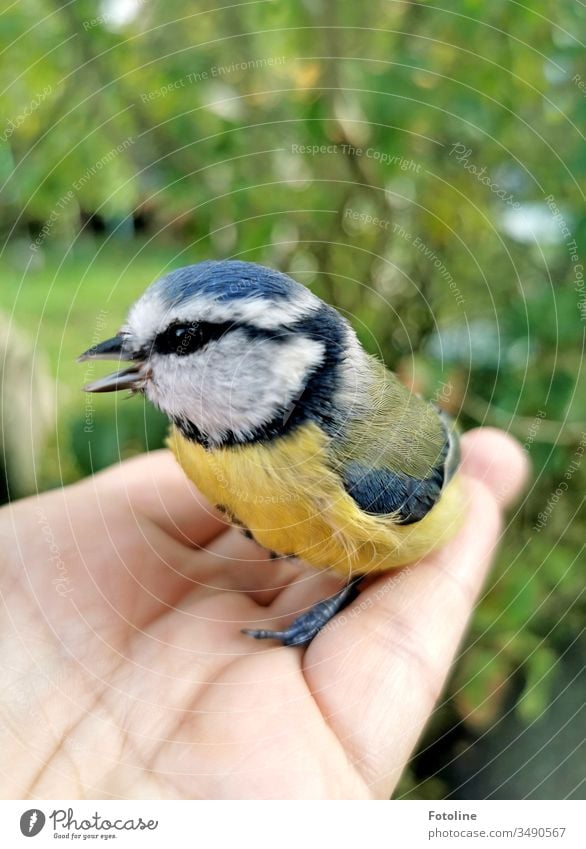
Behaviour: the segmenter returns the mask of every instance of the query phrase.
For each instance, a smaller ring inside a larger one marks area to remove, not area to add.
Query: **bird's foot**
[[[276,639],[286,646],[307,646],[314,638],[334,616],[352,602],[358,596],[358,587],[365,576],[359,576],[351,581],[339,592],[316,604],[295,619],[287,629],[281,631],[260,629],[243,629],[241,632],[256,639]]]

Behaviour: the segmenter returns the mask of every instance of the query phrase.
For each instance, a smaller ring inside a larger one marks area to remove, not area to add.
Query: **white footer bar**
[[[0,801],[0,845],[9,847],[77,844],[100,846],[107,844],[118,847],[164,847],[170,849],[186,846],[205,849],[216,847],[239,849],[347,849],[407,849],[423,847],[524,847],[556,849],[577,849],[586,846],[585,803],[577,801],[499,801],[457,802],[397,801],[373,803],[349,801],[159,801],[155,800],[91,801]]]

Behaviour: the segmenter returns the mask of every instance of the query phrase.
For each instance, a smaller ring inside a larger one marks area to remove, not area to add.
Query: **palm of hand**
[[[11,775],[4,775],[4,796],[44,798],[336,798],[389,797],[439,693],[491,554],[499,529],[498,491],[513,496],[523,482],[524,462],[516,446],[495,432],[477,431],[466,438],[464,471],[471,475],[469,520],[456,539],[417,567],[375,580],[334,627],[321,633],[306,651],[256,642],[240,634],[241,626],[280,628],[300,610],[339,587],[339,582],[328,575],[302,572],[297,564],[270,560],[235,529],[228,529],[201,501],[165,451],[142,457],[69,488],[5,508],[1,514],[4,543],[3,594],[6,605],[1,627],[2,662],[7,678],[1,740]]]

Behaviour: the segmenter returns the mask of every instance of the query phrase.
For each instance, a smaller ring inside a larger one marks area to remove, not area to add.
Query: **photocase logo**
[[[20,819],[20,829],[23,835],[29,837],[36,836],[44,827],[46,819],[44,813],[38,809],[30,809],[23,813]]]
[[[23,835],[29,837],[35,836],[40,833],[48,818],[53,831],[53,837],[60,838],[71,838],[71,836],[85,839],[100,837],[116,837],[109,832],[120,832],[156,830],[158,826],[158,820],[151,819],[145,820],[141,817],[125,819],[121,817],[112,820],[104,817],[96,811],[89,815],[79,819],[75,819],[73,807],[66,809],[54,809],[47,817],[40,809],[31,809],[24,812],[20,819],[20,830]]]

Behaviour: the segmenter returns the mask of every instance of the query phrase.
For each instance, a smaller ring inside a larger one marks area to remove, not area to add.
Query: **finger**
[[[501,506],[509,506],[518,498],[525,486],[529,476],[530,464],[526,453],[520,450],[519,445],[512,437],[498,429],[485,427],[475,429],[465,434],[462,440],[462,468],[465,473],[485,483]],[[502,461],[506,457],[506,465]]]
[[[346,746],[355,764],[377,796],[389,796],[418,739],[442,687],[490,563],[500,531],[500,513],[493,488],[511,468],[516,468],[518,477],[511,481],[511,492],[518,491],[524,466],[519,457],[520,449],[509,439],[490,433],[485,436],[474,435],[470,452],[466,444],[465,469],[481,472],[485,483],[469,476],[464,479],[469,497],[469,511],[465,525],[450,543],[420,563],[375,581],[348,610],[337,617],[338,627],[325,629],[308,649],[305,658],[306,678],[329,722]],[[488,448],[492,449],[489,465],[484,457]]]
[[[184,595],[210,596],[218,589],[233,589],[248,593],[258,604],[269,604],[299,573],[299,568],[290,561],[271,559],[268,552],[244,536],[241,531],[226,523],[218,512],[213,510],[188,479],[168,451],[157,451],[124,462],[97,475],[89,482],[106,511],[114,497],[120,502],[126,500],[137,527],[142,526],[145,517],[182,546],[173,549],[174,576],[164,578],[164,585],[170,592],[177,585]],[[143,573],[146,567],[144,557],[139,565]]]
[[[204,545],[228,527],[219,512],[211,506],[185,475],[170,452],[166,450],[158,450],[126,461],[95,476],[106,497],[110,489],[125,492],[133,510],[146,516],[177,540],[187,545]]]
[[[259,609],[255,620],[246,623],[246,628],[276,630],[282,630],[289,626],[295,618],[317,603],[322,601],[344,587],[344,580],[338,575],[325,571],[317,571],[309,567],[301,561],[294,561],[296,565],[296,574],[291,577],[288,584],[279,592],[267,592],[262,601],[265,607]],[[274,649],[278,645],[273,642],[268,642],[264,645],[267,651]],[[270,605],[270,609],[266,610],[266,605]]]
[[[188,574],[192,575],[206,590],[227,589],[236,590],[248,594],[259,604],[268,604],[295,580],[301,575],[303,569],[297,562],[289,559],[271,557],[270,553],[252,540],[245,537],[240,529],[232,528],[222,534],[218,535],[205,546],[190,553],[187,560]]]

